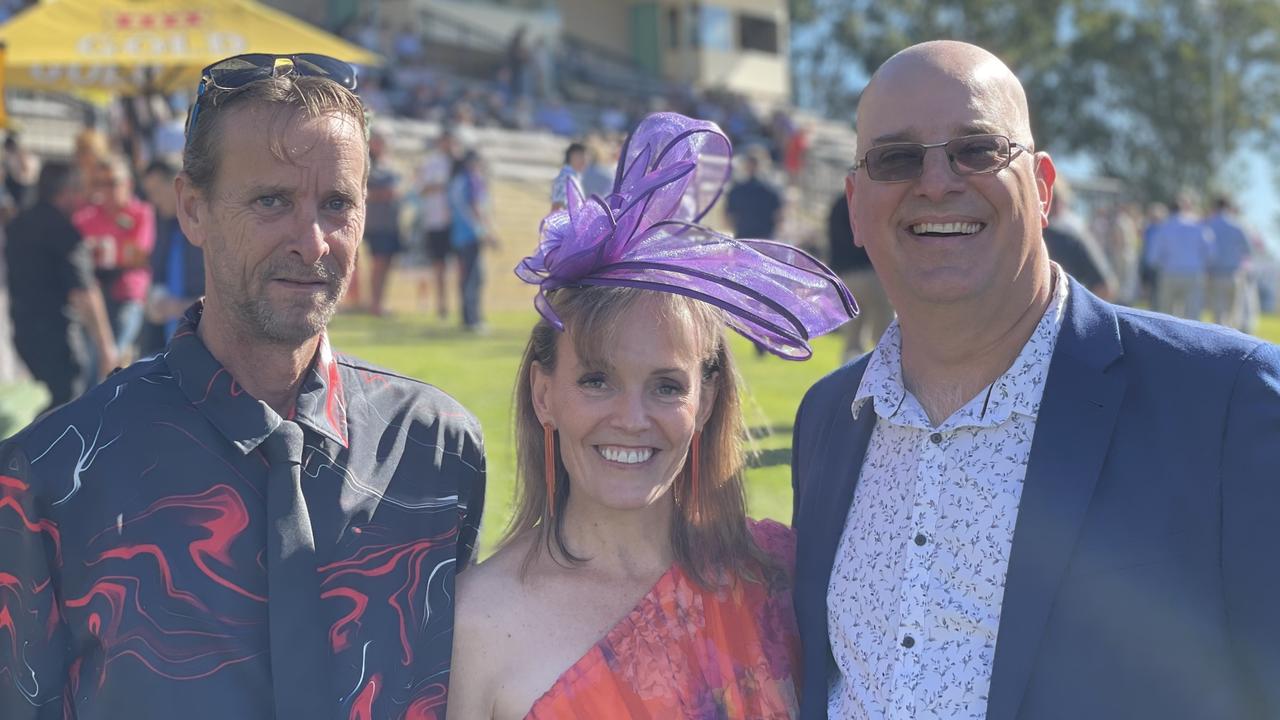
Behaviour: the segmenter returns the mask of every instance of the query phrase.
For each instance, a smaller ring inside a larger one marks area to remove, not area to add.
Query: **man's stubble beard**
[[[346,291],[350,281],[350,274],[341,275],[318,262],[308,271],[290,273],[295,276],[304,275],[326,280],[327,286],[323,298],[319,305],[311,308],[300,317],[293,307],[289,307],[287,312],[281,312],[270,303],[266,296],[266,290],[271,278],[279,274],[280,263],[272,263],[259,278],[259,292],[238,294],[232,301],[232,310],[243,329],[249,336],[271,344],[294,346],[303,344],[325,330]]]

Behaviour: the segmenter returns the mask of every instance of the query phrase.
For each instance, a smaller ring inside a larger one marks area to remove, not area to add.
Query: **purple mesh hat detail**
[[[540,287],[534,305],[544,318],[560,331],[564,328],[546,294],[564,287],[597,285],[631,287],[676,293],[701,300],[725,310],[729,326],[782,358],[802,361],[813,354],[807,340],[831,331],[858,314],[856,302],[841,280],[819,260],[789,245],[764,239],[736,239],[698,224],[720,196],[730,176],[732,153],[729,140],[716,124],[671,113],[657,113],[646,117],[625,141],[611,195],[585,198],[575,183],[568,183],[565,209],[550,214],[542,221],[538,249],[514,268],[519,279]]]

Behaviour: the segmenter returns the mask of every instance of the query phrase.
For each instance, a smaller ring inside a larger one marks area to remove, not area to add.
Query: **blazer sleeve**
[[[25,455],[16,442],[0,444],[0,718],[7,720],[42,720],[63,717],[63,703],[59,701],[65,685],[68,635],[60,614],[56,578],[59,555],[57,525],[43,513]]]
[[[1280,347],[1263,343],[1254,348],[1241,365],[1232,394],[1224,434],[1220,477],[1222,490],[1222,567],[1230,630],[1239,664],[1238,672],[1254,705],[1251,718],[1280,718],[1280,561],[1276,530],[1280,523]]]

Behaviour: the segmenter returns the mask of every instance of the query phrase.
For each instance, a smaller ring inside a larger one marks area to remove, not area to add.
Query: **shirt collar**
[[[326,333],[322,333],[316,357],[301,386],[291,419],[314,430],[344,447],[348,447],[347,418],[347,404],[338,360],[332,350]]]
[[[179,386],[193,406],[213,424],[225,438],[243,453],[251,452],[285,420],[266,404],[253,397],[242,388],[199,338],[196,331],[203,312],[203,300],[189,308],[166,350],[166,360]],[[333,354],[326,335],[322,334],[316,359],[304,378],[290,419],[346,447],[348,443],[346,401],[338,363]]]
[[[1064,272],[1055,262],[1052,266],[1053,288],[1050,302],[1032,334],[1010,367],[990,386],[972,399],[942,425],[951,427],[968,426],[993,426],[1004,422],[1014,413],[1036,418],[1056,340],[1063,322],[1070,284]],[[865,404],[870,400],[877,417],[891,419],[918,405],[906,390],[901,371],[901,334],[897,318],[891,324],[872,353],[851,407],[853,418],[857,419]]]
[[[865,403],[870,400],[877,415],[886,419],[893,417],[901,407],[907,394],[901,373],[901,335],[898,321],[895,317],[872,352],[851,408],[853,417],[857,419]]]

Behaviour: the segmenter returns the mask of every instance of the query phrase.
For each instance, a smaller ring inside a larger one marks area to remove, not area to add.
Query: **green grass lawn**
[[[1260,319],[1259,325],[1256,332],[1257,335],[1274,343],[1280,344],[1280,315],[1263,315]]]

